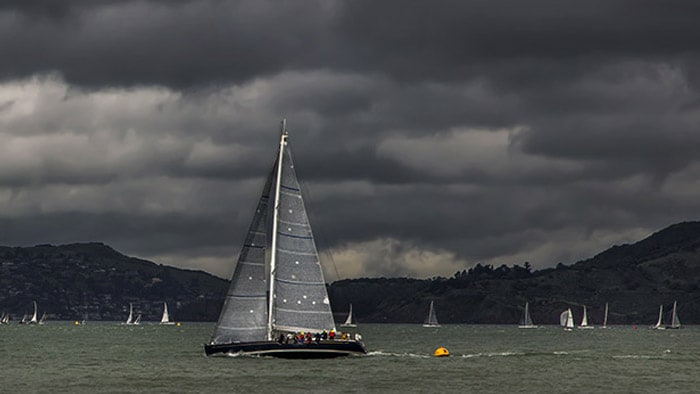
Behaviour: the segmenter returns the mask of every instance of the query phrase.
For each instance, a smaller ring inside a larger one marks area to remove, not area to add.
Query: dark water
[[[77,392],[203,392],[207,393],[240,392],[286,393],[292,392],[579,392],[700,392],[700,327],[688,327],[681,330],[652,331],[646,328],[621,327],[566,332],[555,326],[531,330],[520,330],[513,326],[450,325],[439,328],[424,328],[418,325],[363,325],[359,327],[370,352],[370,356],[328,360],[284,360],[250,357],[204,357],[202,345],[209,337],[214,324],[184,323],[181,327],[152,325],[122,326],[117,323],[89,323],[84,326],[74,326],[66,322],[50,322],[44,326],[0,325],[0,392]],[[433,358],[431,353],[440,345],[447,347],[453,356],[447,358]]]

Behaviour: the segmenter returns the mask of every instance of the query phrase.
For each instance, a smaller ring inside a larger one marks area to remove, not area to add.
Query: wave
[[[518,356],[522,356],[526,355],[526,353],[514,352],[494,352],[490,353],[485,353],[467,354],[460,356],[464,358],[486,357],[499,357]]]
[[[377,356],[400,357],[405,357],[426,358],[431,358],[434,356],[422,354],[404,353],[397,353],[378,351],[370,351],[369,353],[368,351],[368,356]]]

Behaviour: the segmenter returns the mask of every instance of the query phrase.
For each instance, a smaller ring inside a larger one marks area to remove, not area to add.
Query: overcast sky
[[[450,275],[479,263],[496,265],[529,262],[537,269],[587,258],[615,244],[634,242],[672,223],[700,218],[700,2],[689,0],[485,1],[221,1],[16,0],[0,2],[0,245],[25,245],[101,241],[126,254],[173,266],[205,270],[228,278],[277,147],[280,119],[287,117],[297,168],[329,281],[353,277]]]

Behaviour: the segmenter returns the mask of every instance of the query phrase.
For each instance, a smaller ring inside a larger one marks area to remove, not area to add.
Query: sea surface
[[[606,329],[564,331],[556,326],[525,330],[512,326],[474,325],[444,325],[438,328],[424,328],[420,325],[367,324],[358,327],[370,352],[367,356],[322,360],[286,360],[258,357],[205,357],[202,344],[208,340],[213,328],[213,323],[182,323],[182,327],[153,325],[125,326],[115,322],[89,322],[83,326],[54,321],[42,326],[0,325],[0,391],[10,393],[213,393],[368,392],[423,393],[446,392],[521,393],[586,393],[590,392],[621,393],[700,393],[700,327],[685,327],[680,330],[654,331],[646,327],[616,326]],[[445,346],[452,355],[447,358],[434,358],[431,353],[439,346]]]

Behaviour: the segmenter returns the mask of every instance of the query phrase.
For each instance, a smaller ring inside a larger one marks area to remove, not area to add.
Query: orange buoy
[[[445,349],[447,348],[441,346],[434,351],[434,357],[445,357],[450,355],[448,349]]]

